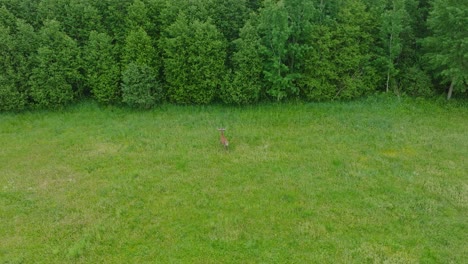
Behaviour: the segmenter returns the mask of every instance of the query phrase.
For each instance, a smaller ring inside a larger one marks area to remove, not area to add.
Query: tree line
[[[228,104],[251,104],[259,101],[296,99],[318,101],[350,99],[381,91],[425,97],[446,91],[448,99],[454,94],[466,94],[468,83],[468,1],[464,0],[99,0],[0,0],[0,110],[18,110],[34,108],[56,108],[90,96],[101,104],[125,104],[133,107],[148,108],[165,101],[178,104],[207,104],[213,102],[222,102]]]

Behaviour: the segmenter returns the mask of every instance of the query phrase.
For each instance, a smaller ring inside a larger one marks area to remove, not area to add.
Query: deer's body
[[[229,143],[227,139],[224,134],[225,129],[223,128],[219,129],[217,130],[219,130],[221,134],[220,135],[220,140],[221,146],[222,144],[224,148],[227,149],[229,145]]]

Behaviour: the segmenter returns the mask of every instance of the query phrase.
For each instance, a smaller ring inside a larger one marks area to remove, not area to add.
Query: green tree
[[[398,73],[397,60],[402,51],[404,43],[402,38],[402,34],[409,29],[409,16],[405,8],[405,4],[406,0],[388,0],[388,8],[384,10],[380,19],[381,23],[380,30],[380,38],[382,45],[382,59],[386,74],[385,89],[388,93],[391,81]]]
[[[167,90],[170,101],[181,104],[206,104],[212,101],[223,81],[223,76],[226,76],[225,71],[226,44],[223,36],[218,30],[210,21],[202,22],[198,20],[189,20],[185,14],[180,13],[176,21],[168,28],[162,41],[162,46],[164,53],[164,72],[166,81],[168,86]]]
[[[4,6],[0,6],[0,25],[1,25],[6,28],[10,28],[14,27],[17,18],[10,10],[10,9],[3,5]]]
[[[77,85],[81,77],[79,71],[79,50],[76,42],[63,32],[58,21],[51,20],[44,22],[44,25],[39,32],[39,46],[35,55],[33,58],[35,62],[36,66],[32,71],[30,79],[30,96],[35,106],[47,108],[61,106],[65,105],[73,101],[77,94]]]
[[[95,6],[99,13],[102,18],[101,20],[102,22],[103,31],[113,38],[114,45],[116,45],[116,49],[120,52],[120,48],[124,45],[125,39],[128,33],[128,20],[126,20],[128,7],[132,2],[127,0],[126,1],[106,0],[100,0],[98,1],[94,1],[93,5]]]
[[[42,0],[38,6],[38,14],[41,20],[55,20],[60,22],[65,33],[77,42],[78,46],[82,46],[87,42],[90,32],[94,30],[101,31],[102,29],[101,20],[101,16],[98,9],[93,5],[93,1],[89,0]]]
[[[18,0],[0,0],[0,7],[4,7],[10,11],[16,18],[21,19],[26,23],[32,25],[35,29],[41,22],[37,15],[38,4],[43,0],[16,1]],[[0,13],[0,18],[2,15],[0,11]]]
[[[145,29],[145,31],[151,27],[151,22],[150,22],[147,8],[144,2],[140,0],[134,0],[132,4],[130,4],[127,8],[127,15],[126,17],[127,29],[132,30],[137,29],[141,27],[141,28]]]
[[[122,76],[122,96],[123,102],[133,107],[148,108],[160,101],[162,97],[162,91],[160,83],[157,80],[157,74],[158,70],[156,61],[156,52],[151,39],[143,28],[139,27],[137,29],[130,31],[125,41],[125,45],[123,49],[122,60],[123,69]]]
[[[335,21],[339,16],[339,12],[343,4],[346,0],[332,0],[334,1],[326,0],[315,0],[317,1],[313,1],[318,12],[318,17],[317,22],[322,25],[326,24],[332,21]],[[376,0],[372,0],[370,1],[374,1]]]
[[[429,4],[429,0],[405,0],[405,8],[408,15],[407,18],[408,22],[407,25],[401,35],[402,45],[402,50],[397,62],[398,64],[399,75],[397,76],[398,92],[402,92],[409,95],[416,96],[431,96],[434,92],[434,86],[426,64],[423,59],[424,52],[422,46],[422,40],[429,35],[428,29],[426,23],[430,5]]]
[[[10,33],[8,28],[7,28],[0,24],[0,55],[2,59],[0,61],[0,111],[5,110],[20,110],[25,106],[25,102],[24,95],[20,93],[15,84],[12,77],[15,75],[14,62],[15,59],[12,55],[12,51],[15,43],[13,38]]]
[[[292,84],[293,77],[289,73],[289,69],[286,64],[287,54],[288,54],[287,43],[291,33],[291,29],[288,22],[288,13],[282,0],[279,1],[265,0],[265,7],[260,8],[258,29],[262,39],[263,48],[262,50],[265,57],[264,64],[264,75],[268,85],[266,92],[278,101],[283,99],[291,95],[295,95],[298,91]]]
[[[468,81],[468,2],[463,0],[434,0],[432,9],[430,12],[427,23],[431,33],[425,40],[427,51],[426,56],[432,68],[441,79],[442,83],[449,84],[447,99],[451,99],[453,91],[463,92],[467,91]]]
[[[126,65],[133,62],[141,65],[145,64],[152,67],[156,64],[155,57],[156,51],[152,44],[152,39],[142,27],[139,27],[130,31],[125,40],[125,44],[123,49],[122,60],[122,65]]]
[[[335,39],[338,45],[334,51],[335,55],[335,63],[339,72],[339,79],[336,85],[337,91],[335,98],[346,99],[354,98],[366,94],[375,89],[376,81],[376,76],[372,61],[375,59],[373,54],[369,52],[374,41],[371,32],[373,21],[362,0],[345,0],[340,8],[338,15]]]
[[[261,0],[248,0],[246,1],[246,5],[250,10],[254,11],[257,11],[261,6],[263,1]]]
[[[120,98],[120,91],[119,82],[120,70],[118,65],[118,61],[115,57],[114,51],[112,43],[112,38],[105,33],[99,33],[93,30],[90,34],[89,39],[84,49],[83,55],[85,63],[86,79],[93,95],[96,100],[101,103],[108,103],[117,102]]]
[[[154,69],[145,64],[139,64],[132,62],[126,66],[125,70],[122,74],[122,83],[123,103],[124,103],[131,107],[149,109],[162,100],[162,90],[156,79],[156,75]]]
[[[29,89],[28,81],[33,67],[32,55],[35,51],[37,44],[37,37],[32,26],[21,19],[17,19],[5,6],[0,9],[0,101],[0,110],[20,110],[27,107],[27,93]]]
[[[227,54],[226,61],[226,65],[228,68],[232,68],[232,56],[235,48],[233,41],[239,38],[239,32],[245,23],[248,17],[248,9],[245,0],[212,0],[210,3],[210,17],[212,18],[212,22],[223,35],[226,40],[227,46],[226,52]]]
[[[253,103],[259,100],[263,82],[262,81],[263,64],[260,52],[261,46],[261,40],[257,32],[257,30],[250,21],[248,21],[240,31],[240,38],[234,41],[235,49],[232,60],[233,60],[233,73],[229,75],[229,78],[223,86],[221,93],[221,98],[225,103],[232,104],[244,104]]]
[[[180,13],[183,13],[186,18],[190,21],[194,21],[196,20],[200,21],[204,21],[211,18],[212,11],[210,9],[210,3],[212,0],[165,0],[164,6],[161,12],[161,18],[162,28],[166,30],[172,25],[179,19]]]
[[[339,80],[339,75],[335,65],[333,62],[334,55],[333,50],[337,44],[334,38],[334,34],[331,27],[326,25],[315,25],[310,35],[310,42],[311,48],[307,50],[307,52],[303,62],[304,64],[304,74],[300,81],[300,85],[303,93],[306,99],[319,101],[326,100],[330,100],[335,96],[336,92],[335,83]]]
[[[318,13],[312,1],[296,0],[285,0],[285,7],[288,12],[289,22],[289,26],[291,30],[287,46],[288,53],[287,58],[287,64],[289,69],[295,80],[301,77],[303,70],[303,62],[305,53],[309,47],[307,41],[311,33],[312,25],[317,21]]]
[[[342,5],[335,21],[331,20],[322,22],[313,26],[309,40],[310,46],[304,61],[305,65],[305,73],[300,83],[305,97],[310,100],[320,100],[347,99],[358,97],[374,89],[375,83],[375,71],[371,64],[373,58],[369,51],[373,42],[370,32],[372,22],[364,4],[360,1],[352,1],[348,0]]]
[[[229,43],[239,37],[239,31],[245,23],[248,17],[248,11],[245,0],[212,0],[211,7],[210,15],[213,23],[224,36]]]

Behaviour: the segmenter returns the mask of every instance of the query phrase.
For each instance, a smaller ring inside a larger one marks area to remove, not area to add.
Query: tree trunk
[[[390,34],[389,43],[389,58],[387,59],[391,60],[390,64],[391,62],[393,65],[392,52],[392,44],[393,38],[393,34],[394,33]],[[387,72],[386,89],[387,94],[389,91],[390,72],[390,65],[389,63],[389,68]]]
[[[447,96],[447,100],[450,100],[452,96],[454,84],[454,80],[452,79],[448,92]]]
[[[390,71],[389,69],[387,73],[386,87],[386,91],[388,94],[389,90],[389,86],[390,76]]]

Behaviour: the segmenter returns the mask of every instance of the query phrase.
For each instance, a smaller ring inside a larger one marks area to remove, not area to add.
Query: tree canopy
[[[468,2],[459,0],[334,0],[330,1],[316,0],[189,0],[104,0],[100,1],[78,0],[42,0],[22,1],[0,0],[0,111],[12,111],[33,108],[55,108],[89,97],[103,104],[126,104],[133,107],[147,108],[164,101],[180,104],[206,104],[218,101],[228,104],[249,104],[261,101],[303,100],[318,101],[351,99],[377,92],[383,92],[421,96],[446,93],[448,98],[467,96],[468,86]]]

